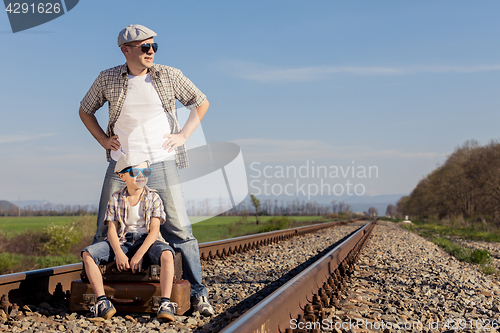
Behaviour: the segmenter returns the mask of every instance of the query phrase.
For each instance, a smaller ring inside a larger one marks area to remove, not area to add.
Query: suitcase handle
[[[112,303],[125,305],[126,304],[132,304],[136,302],[136,301],[140,301],[141,299],[140,297],[136,297],[136,299],[126,299],[116,298],[112,296],[109,298]]]

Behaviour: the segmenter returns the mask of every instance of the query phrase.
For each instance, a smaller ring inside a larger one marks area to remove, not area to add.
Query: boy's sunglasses
[[[126,46],[135,47],[140,47],[142,52],[145,53],[149,52],[150,48],[152,47],[154,52],[156,53],[158,49],[158,44],[156,43],[151,44],[147,43],[140,45],[128,45]]]
[[[143,176],[146,177],[150,177],[152,173],[152,168],[148,168],[143,168],[142,169],[138,168],[128,168],[122,171],[121,173],[125,173],[128,172],[131,177],[137,177],[142,171]]]

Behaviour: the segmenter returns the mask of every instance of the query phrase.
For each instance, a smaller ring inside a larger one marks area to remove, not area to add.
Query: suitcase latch
[[[151,268],[151,273],[150,280],[159,280],[160,274],[160,266],[156,265],[152,265]]]
[[[96,301],[96,297],[95,294],[83,294],[83,302],[89,304],[94,303],[95,305]]]
[[[152,299],[152,309],[153,311],[157,311],[159,308],[161,301],[161,296],[153,296]]]

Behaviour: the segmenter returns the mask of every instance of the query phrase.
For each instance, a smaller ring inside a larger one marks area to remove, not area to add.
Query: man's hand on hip
[[[167,139],[162,145],[164,150],[168,149],[168,153],[174,150],[178,147],[183,145],[187,140],[183,135],[179,133],[180,134],[166,134],[162,137]]]
[[[115,135],[111,137],[107,137],[107,136],[101,141],[99,141],[99,142],[103,148],[108,149],[110,149],[114,151],[117,151],[120,147],[121,146],[119,141],[118,140],[118,135]]]

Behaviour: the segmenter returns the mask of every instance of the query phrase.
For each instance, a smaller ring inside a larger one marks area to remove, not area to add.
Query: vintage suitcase
[[[156,313],[158,309],[161,298],[161,292],[160,283],[140,282],[104,282],[104,287],[105,293],[108,298],[114,305],[119,312]],[[71,294],[69,307],[70,311],[88,311],[92,305],[96,303],[96,297],[90,283],[84,282],[80,280],[74,280],[71,285]],[[181,315],[190,309],[190,294],[191,290],[189,281],[184,280],[174,281],[171,297],[171,301],[179,304],[174,314]]]
[[[116,267],[116,261],[105,265],[100,265],[99,267],[103,276],[104,290],[106,295],[114,305],[118,311],[125,312],[138,312],[142,313],[147,312],[156,313],[161,299],[160,275],[161,270],[159,265],[153,265],[146,267],[143,272],[133,273],[130,271],[118,271]],[[176,253],[174,260],[174,280],[171,297],[171,301],[179,304],[174,314],[181,315],[191,308],[190,299],[191,286],[189,282],[182,279],[182,254]],[[71,287],[70,306],[70,311],[88,311],[93,304],[95,304],[96,297],[86,275],[84,266],[81,275],[81,280],[72,281]]]
[[[130,270],[126,271],[118,271],[115,260],[114,261],[105,265],[98,265],[104,281],[123,282],[130,282],[134,281],[139,282],[159,282],[161,269],[160,265],[151,265],[147,267],[143,267],[144,271],[135,273]],[[174,281],[182,279],[182,254],[177,251],[174,260]],[[81,281],[88,282],[88,280],[84,266],[81,275]]]

